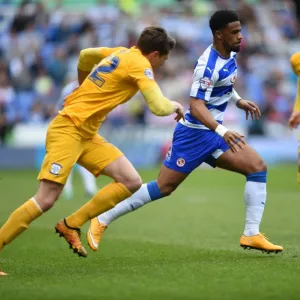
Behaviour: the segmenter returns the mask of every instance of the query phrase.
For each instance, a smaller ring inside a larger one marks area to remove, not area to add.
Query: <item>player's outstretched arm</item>
[[[244,136],[234,131],[230,131],[224,126],[220,124],[214,119],[209,111],[206,106],[206,101],[194,98],[191,98],[190,105],[190,110],[192,115],[203,124],[207,127],[221,136],[229,146],[232,151],[237,152],[244,147],[245,143]]]
[[[161,91],[157,84],[155,85],[150,88],[141,90],[141,92],[149,108],[152,113],[158,116],[167,116],[176,113],[177,115],[175,118],[176,121],[179,121],[181,118],[184,119],[184,110],[183,106],[179,103],[175,101],[171,101],[165,97],[164,96]]]
[[[129,63],[129,70],[128,70],[130,78],[135,82],[144,98],[149,108],[152,113],[158,116],[167,116],[175,113],[178,115],[174,118],[178,122],[181,118],[184,119],[184,110],[183,106],[179,103],[174,101],[171,101],[164,96],[160,88],[156,82],[154,78],[152,67],[151,67],[149,62],[142,64],[132,59]]]

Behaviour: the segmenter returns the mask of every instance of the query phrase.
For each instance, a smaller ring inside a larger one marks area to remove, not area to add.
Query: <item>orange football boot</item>
[[[87,238],[89,247],[94,251],[97,251],[98,249],[99,244],[101,240],[102,236],[107,228],[108,227],[104,224],[99,222],[97,218],[93,218],[90,222],[90,226],[88,231],[87,234]]]
[[[249,249],[261,250],[262,252],[271,253],[276,253],[276,254],[283,251],[283,247],[278,245],[275,245],[268,241],[268,239],[261,233],[258,234],[253,236],[248,236],[242,235],[240,239],[240,246],[244,248],[244,250]]]
[[[55,227],[56,233],[58,233],[60,237],[64,237],[64,238],[70,246],[70,249],[73,249],[73,252],[78,254],[78,256],[83,257],[87,257],[87,252],[83,246],[80,239],[80,233],[81,235],[80,229],[76,228],[72,228],[67,225],[65,219],[64,219],[57,223]]]

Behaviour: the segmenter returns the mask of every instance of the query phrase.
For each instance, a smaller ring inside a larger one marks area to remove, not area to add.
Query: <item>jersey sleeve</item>
[[[196,67],[193,76],[193,81],[190,93],[190,97],[191,97],[202,100],[209,101],[214,85],[218,79],[217,72],[215,72],[205,65],[201,65]]]
[[[79,59],[78,64],[78,69],[82,71],[85,71],[90,72],[96,64],[98,64],[101,60],[115,52],[122,49],[127,49],[123,47],[110,48],[106,47],[99,47],[97,48],[87,48],[80,51]]]
[[[138,87],[144,98],[149,108],[152,113],[158,116],[166,116],[172,114],[174,111],[174,106],[172,102],[164,96],[154,78],[153,72],[150,64],[144,64],[136,62],[131,62],[133,63],[129,63],[129,76],[135,83]]]

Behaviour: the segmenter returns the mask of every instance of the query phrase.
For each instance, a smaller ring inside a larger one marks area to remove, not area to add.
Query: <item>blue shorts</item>
[[[218,157],[230,148],[223,138],[211,130],[207,130],[190,128],[178,123],[174,132],[172,144],[164,160],[164,165],[169,168],[178,172],[190,174],[190,173],[204,162],[207,163],[213,167],[216,167],[215,162]]]

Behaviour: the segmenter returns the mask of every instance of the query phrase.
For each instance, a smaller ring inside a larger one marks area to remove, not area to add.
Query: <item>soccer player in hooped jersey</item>
[[[256,249],[268,252],[279,252],[284,249],[268,241],[259,229],[266,201],[267,167],[261,158],[245,141],[242,135],[229,129],[222,125],[224,111],[229,101],[234,101],[237,107],[245,111],[247,120],[250,114],[253,120],[260,117],[260,110],[253,102],[242,99],[232,87],[237,77],[236,52],[239,52],[242,38],[241,27],[238,17],[233,11],[221,10],[211,15],[210,26],[213,36],[213,42],[200,57],[194,70],[193,81],[190,94],[190,107],[185,116],[185,120],[181,120],[174,132],[172,145],[156,180],[143,185],[134,195],[119,204],[112,209],[92,220],[88,232],[88,241],[91,248],[96,252],[103,233],[112,221],[125,214],[137,209],[150,202],[170,195],[188,176],[192,171],[204,162],[208,163],[213,167],[217,167],[242,174],[246,177],[246,184],[245,188],[246,222],[244,232],[240,239],[240,245],[244,248]]]
[[[294,72],[298,77],[298,79],[297,92],[294,106],[293,111],[291,115],[289,120],[289,124],[290,128],[294,128],[295,129],[299,126],[300,122],[300,71],[300,52],[296,52],[291,56],[290,61],[292,68]],[[300,184],[300,145],[298,148],[298,175],[297,180],[298,178],[298,184]],[[298,141],[300,144],[300,133],[298,136]]]
[[[30,199],[12,213],[8,220],[0,229],[0,251],[28,227],[30,223],[52,207],[60,195],[66,182],[73,165],[77,162],[96,176],[102,174],[113,178],[114,182],[109,184],[96,193],[92,199],[72,215],[59,222],[55,227],[56,231],[63,236],[75,253],[86,258],[87,253],[80,240],[80,229],[84,223],[109,209],[130,196],[141,187],[142,182],[138,173],[121,151],[97,134],[99,128],[109,112],[119,105],[126,102],[140,90],[145,99],[151,112],[158,116],[167,116],[176,113],[175,120],[179,121],[184,115],[183,107],[178,103],[167,99],[163,95],[153,76],[153,69],[160,67],[168,58],[169,53],[175,45],[175,40],[169,36],[162,27],[146,27],[141,34],[136,46],[129,49],[123,47],[113,48],[94,48],[82,50],[80,54],[78,66],[78,77],[80,86],[67,97],[63,108],[51,123],[47,131],[46,144],[46,154],[38,178],[40,185],[36,195]]]

